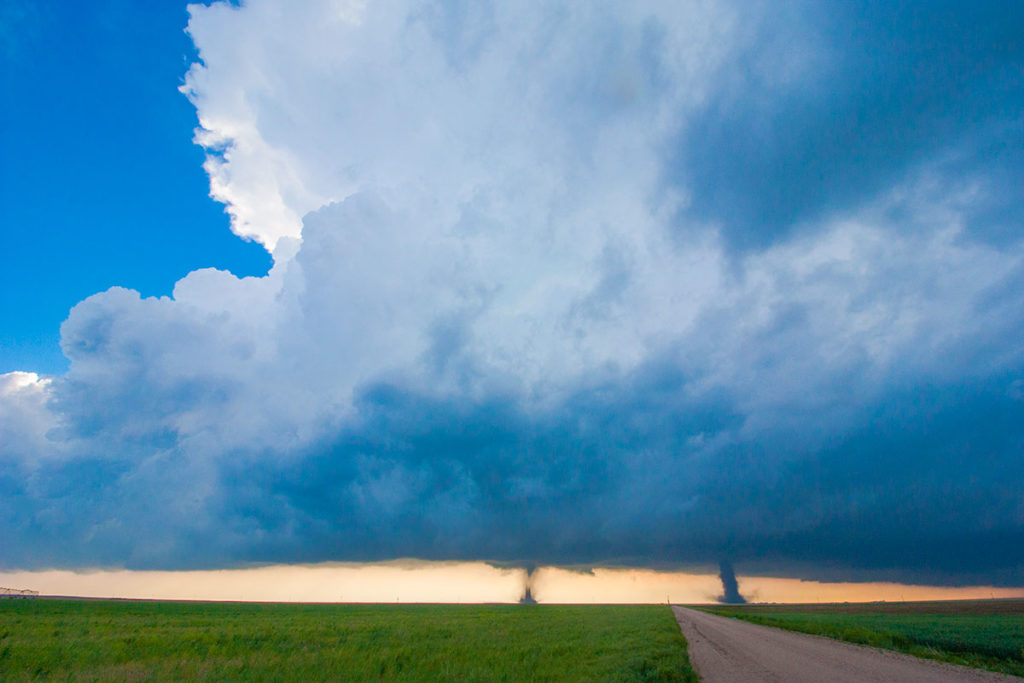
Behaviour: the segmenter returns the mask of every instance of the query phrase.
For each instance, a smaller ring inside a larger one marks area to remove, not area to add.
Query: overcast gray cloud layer
[[[230,206],[234,229],[274,250],[275,267],[265,279],[196,270],[162,300],[115,288],[79,303],[61,330],[69,373],[44,381],[27,374],[0,377],[0,518],[6,531],[0,566],[206,567],[265,561],[361,560],[406,556],[539,562],[736,563],[833,576],[1014,583],[1024,582],[1024,112],[1021,5],[1012,2],[944,3],[600,3],[314,2],[195,7],[190,29],[202,56],[183,88],[199,111],[213,194]]]

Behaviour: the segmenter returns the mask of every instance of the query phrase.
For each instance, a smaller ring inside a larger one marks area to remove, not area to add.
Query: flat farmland
[[[88,681],[99,680],[395,680],[506,681],[529,680],[624,681],[696,681],[687,657],[685,642],[668,606],[372,605],[213,603],[101,600],[0,600],[0,681],[55,680]]]
[[[923,657],[1016,675],[1024,677],[1024,599],[930,602],[791,605],[695,606],[706,611],[764,625],[829,637],[854,643],[895,650]]]

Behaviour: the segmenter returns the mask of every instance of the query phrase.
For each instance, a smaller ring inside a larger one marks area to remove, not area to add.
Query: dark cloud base
[[[93,459],[0,475],[6,542],[3,567],[102,566],[201,568],[264,562],[368,561],[405,557],[428,559],[479,559],[532,564],[609,564],[676,566],[733,560],[740,571],[800,571],[810,578],[852,578],[947,583],[977,582],[1010,585],[1024,584],[1024,523],[1019,482],[1024,481],[1024,405],[1006,374],[969,387],[912,387],[862,412],[859,428],[810,443],[802,430],[743,437],[742,420],[727,397],[679,399],[686,391],[655,373],[642,373],[630,387],[596,387],[571,398],[558,411],[530,416],[509,397],[480,403],[441,401],[380,384],[361,393],[358,421],[326,441],[296,453],[236,453],[216,470],[215,494],[198,507],[201,517],[184,519],[175,509],[189,490],[174,481],[176,467],[185,463],[170,448],[148,475],[137,465]]]

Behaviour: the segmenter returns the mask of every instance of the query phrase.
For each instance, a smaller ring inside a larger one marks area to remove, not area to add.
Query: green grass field
[[[716,613],[762,624],[905,652],[919,656],[1024,676],[1024,600],[986,600],[909,603],[878,603],[837,605],[759,605],[700,608]]]
[[[668,606],[365,605],[209,603],[37,599],[33,600],[0,600],[0,681],[238,680],[307,681],[315,680],[586,681],[695,681],[681,633]]]

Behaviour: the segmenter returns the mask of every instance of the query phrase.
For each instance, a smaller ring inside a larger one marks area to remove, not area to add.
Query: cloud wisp
[[[0,388],[0,514],[8,539],[0,564],[16,568],[113,565],[140,568],[202,568],[258,562],[367,561],[403,557],[557,563],[714,564],[727,556],[746,566],[801,567],[818,575],[1008,584],[1024,582],[1024,388],[1024,290],[1020,126],[1020,36],[982,10],[950,4],[924,24],[863,9],[861,38],[837,35],[835,15],[801,3],[636,3],[608,8],[587,3],[281,2],[254,0],[243,6],[193,6],[189,30],[201,54],[182,88],[197,108],[213,195],[227,204],[236,233],[264,243],[276,261],[268,277],[244,278],[209,269],[189,273],[165,299],[114,288],[78,303],[62,328],[62,347],[72,366],[63,376],[6,375]],[[891,68],[860,69],[873,42],[893,35]],[[909,77],[936,56],[929,36],[958,51],[922,82]],[[969,112],[938,95],[952,85],[973,103]],[[953,40],[949,22],[969,27]]]

